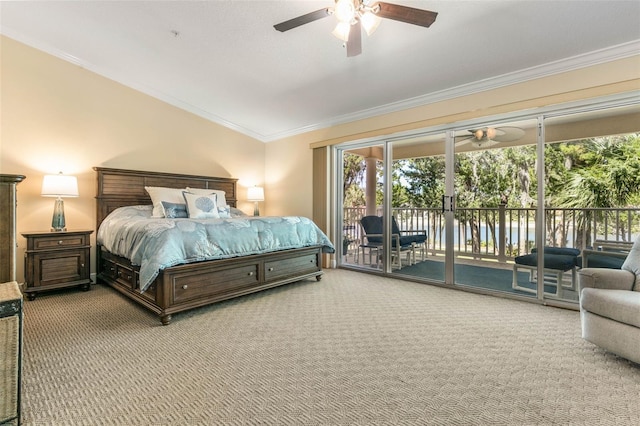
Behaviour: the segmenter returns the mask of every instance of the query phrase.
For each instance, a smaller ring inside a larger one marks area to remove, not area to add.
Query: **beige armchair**
[[[611,352],[640,364],[640,238],[638,238],[626,259],[621,269],[589,268],[582,269],[579,274],[581,327],[583,338]]]

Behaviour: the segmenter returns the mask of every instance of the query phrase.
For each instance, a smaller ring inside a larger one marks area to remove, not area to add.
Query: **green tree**
[[[365,196],[363,188],[365,168],[365,161],[361,156],[345,152],[343,156],[343,203],[344,207],[357,207],[365,205]]]
[[[587,139],[576,142],[565,143],[557,149],[572,153],[572,164],[566,175],[565,184],[558,187],[557,191],[550,194],[551,201],[559,207],[574,208],[607,208],[640,206],[640,134],[629,135]],[[594,214],[588,211],[580,219],[579,224],[580,230],[590,237],[593,233],[591,226],[592,222],[602,223],[607,212],[603,210]],[[617,230],[618,238],[625,239],[628,230],[624,226],[624,221],[619,221],[623,226]],[[590,245],[589,239],[585,244]]]

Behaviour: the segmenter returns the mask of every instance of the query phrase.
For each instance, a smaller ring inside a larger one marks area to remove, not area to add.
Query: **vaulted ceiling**
[[[384,18],[374,35],[362,35],[362,55],[348,58],[341,42],[330,34],[336,24],[333,15],[283,33],[276,31],[272,25],[312,11],[333,6],[333,1],[278,1],[240,0],[232,1],[1,1],[0,6],[0,31],[7,36],[77,64],[109,78],[265,142],[312,130],[554,73],[639,54],[640,48],[640,1],[597,0],[535,1],[518,0],[432,1],[391,0],[392,3],[439,12],[435,22],[429,29]]]

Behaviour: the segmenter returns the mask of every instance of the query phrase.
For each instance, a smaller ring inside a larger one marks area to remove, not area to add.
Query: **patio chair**
[[[416,259],[415,253],[418,246],[422,251],[422,260],[424,260],[424,244],[426,240],[426,231],[409,231],[404,235],[405,232],[399,230],[395,217],[392,216],[392,266],[394,265],[401,269],[402,265],[401,256],[402,252],[407,252],[407,263],[410,265],[415,263]],[[365,250],[369,250],[370,263],[373,255],[375,255],[377,267],[379,258],[383,251],[383,217],[377,216],[365,216],[360,220],[363,230],[363,234],[365,241],[360,245],[363,261],[365,256]]]
[[[593,249],[587,249],[583,250],[582,255],[578,259],[578,267],[583,268],[598,268],[621,269],[622,265],[626,259],[631,249],[633,242],[608,241],[604,240],[596,240],[593,244]]]

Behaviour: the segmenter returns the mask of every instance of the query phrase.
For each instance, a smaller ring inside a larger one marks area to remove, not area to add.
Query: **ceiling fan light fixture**
[[[368,36],[374,33],[378,27],[382,19],[370,11],[365,11],[360,17],[360,21],[364,29]]]
[[[371,35],[377,28],[382,18],[384,18],[428,28],[435,20],[438,14],[437,12],[373,0],[334,0],[334,6],[320,9],[274,25],[275,31],[284,32],[329,16],[334,16],[339,23],[331,33],[337,38],[343,42],[347,52],[347,57],[354,57],[362,53],[361,35],[363,26],[367,35]],[[353,26],[353,30],[349,27]]]
[[[349,36],[351,25],[349,22],[345,22],[339,21],[332,33],[335,37],[344,42],[348,42]]]
[[[494,128],[489,127],[486,131],[486,137],[489,139],[493,139],[496,135],[496,129]]]
[[[338,21],[342,23],[351,23],[354,19],[356,15],[356,11],[353,0],[337,0],[335,8],[335,15]]]

